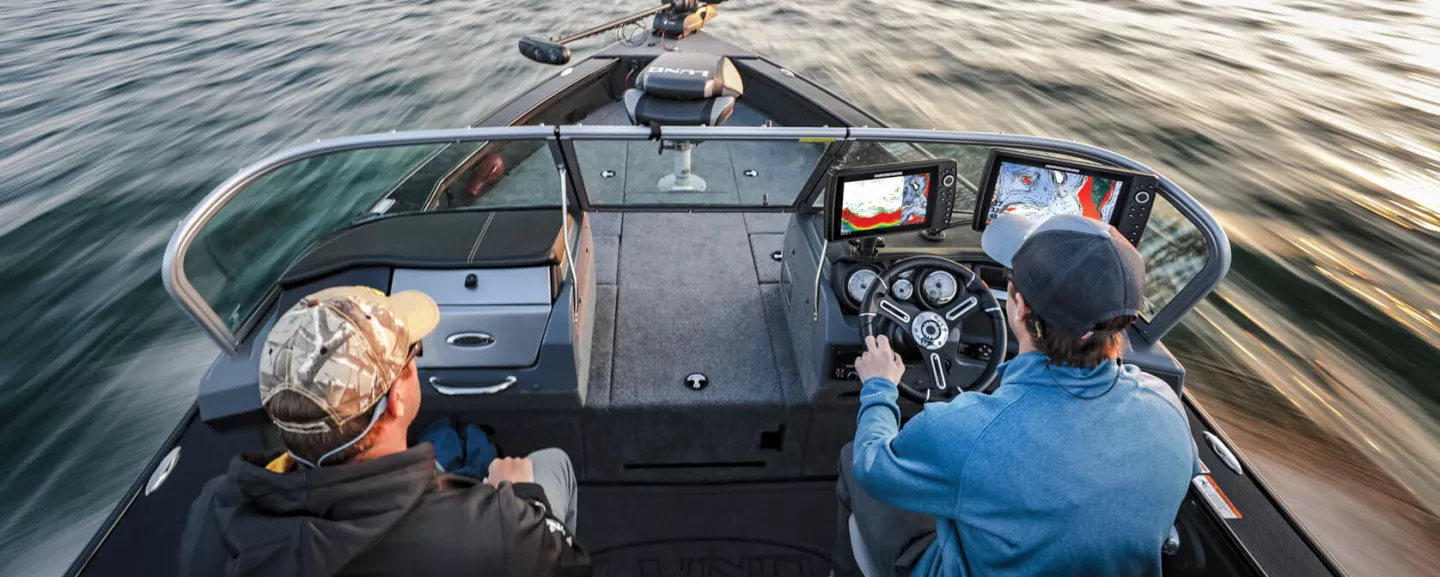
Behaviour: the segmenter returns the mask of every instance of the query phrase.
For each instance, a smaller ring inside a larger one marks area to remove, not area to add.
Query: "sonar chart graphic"
[[[894,227],[925,222],[928,203],[929,174],[916,174],[847,182],[842,194],[841,234],[846,234]]]
[[[1060,214],[1076,214],[1109,222],[1117,199],[1121,195],[1122,182],[1101,177],[1008,162],[1003,162],[995,189],[995,196],[986,219],[992,221],[1003,213],[1015,213],[1037,220]]]

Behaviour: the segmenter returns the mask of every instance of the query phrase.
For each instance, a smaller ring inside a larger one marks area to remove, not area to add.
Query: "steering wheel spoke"
[[[938,351],[929,351],[926,357],[926,365],[930,373],[932,384],[937,391],[948,392],[947,373],[948,373],[945,361],[945,357]]]
[[[877,310],[880,315],[891,320],[908,329],[915,318],[920,312],[918,308],[911,304],[893,300],[887,296],[880,296],[878,301]]]
[[[953,326],[957,323],[970,315],[971,313],[979,308],[979,300],[973,295],[968,295],[967,297],[959,301],[953,306],[945,311],[943,317]]]

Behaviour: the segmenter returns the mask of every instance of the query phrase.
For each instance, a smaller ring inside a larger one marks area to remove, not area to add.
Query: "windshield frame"
[[[217,186],[185,217],[168,244],[161,267],[163,285],[180,306],[226,353],[233,354],[259,323],[253,322],[266,303],[258,303],[250,321],[234,333],[188,280],[183,269],[186,252],[207,223],[252,182],[282,167],[315,156],[375,147],[509,140],[547,140],[560,149],[562,188],[572,211],[592,211],[582,180],[578,177],[572,140],[654,140],[652,128],[625,126],[547,126],[543,125],[410,131],[343,137],[286,149],[247,167]],[[713,205],[606,205],[595,210],[626,212],[654,210],[810,211],[816,195],[823,194],[824,176],[835,168],[838,150],[859,141],[893,141],[998,147],[1064,154],[1126,169],[1155,172],[1137,161],[1098,147],[1054,138],[988,133],[888,128],[771,127],[686,127],[660,127],[658,136],[664,140],[796,140],[829,143],[805,185],[791,204],[768,206]],[[1154,318],[1137,322],[1136,329],[1147,341],[1156,342],[1224,278],[1231,263],[1231,251],[1227,235],[1212,215],[1176,183],[1157,173],[1161,188],[1160,194],[1202,233],[1208,250],[1205,265]],[[266,300],[274,298],[276,291],[272,290]]]

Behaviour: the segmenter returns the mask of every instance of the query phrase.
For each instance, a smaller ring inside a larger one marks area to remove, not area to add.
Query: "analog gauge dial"
[[[957,281],[953,275],[945,271],[934,271],[925,276],[922,283],[924,297],[933,305],[944,305],[951,301],[956,295],[958,287]]]
[[[896,298],[903,300],[908,300],[912,297],[914,290],[913,283],[907,279],[902,278],[895,281],[892,293]]]
[[[854,303],[861,303],[867,293],[878,277],[875,271],[867,268],[857,268],[852,272],[847,280],[847,292]]]

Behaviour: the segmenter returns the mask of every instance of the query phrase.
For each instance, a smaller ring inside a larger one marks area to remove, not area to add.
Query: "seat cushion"
[[[723,96],[700,100],[676,100],[649,95],[638,89],[629,89],[624,96],[625,108],[632,123],[639,125],[659,124],[666,125],[717,126],[724,122],[733,111],[736,99],[730,96]]]
[[[723,96],[738,97],[743,94],[743,82],[733,62],[723,56],[699,53],[668,52],[654,59],[639,76],[635,87],[652,96],[678,100],[700,100]]]

